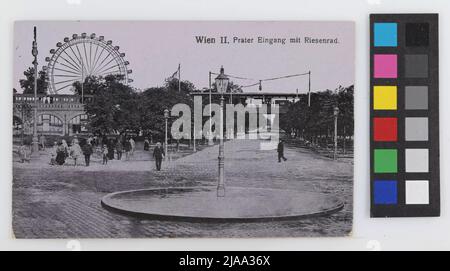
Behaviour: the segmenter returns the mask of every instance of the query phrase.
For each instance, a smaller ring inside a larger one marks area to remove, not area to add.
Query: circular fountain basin
[[[329,215],[342,209],[344,205],[339,199],[332,195],[327,194],[280,189],[227,187],[225,197],[217,197],[216,187],[193,187],[191,188],[162,188],[127,191],[109,194],[102,199],[102,206],[111,211],[117,212],[122,214],[145,219],[174,220],[197,222],[250,222],[297,219],[315,216]]]

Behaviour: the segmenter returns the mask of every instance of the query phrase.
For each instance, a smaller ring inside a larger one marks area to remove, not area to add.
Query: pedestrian
[[[131,145],[129,139],[126,139],[124,142],[123,146],[125,153],[127,162],[129,160],[130,156]]]
[[[119,136],[119,140],[118,138],[115,148],[116,147],[117,156],[117,160],[121,160],[122,157],[123,147],[122,141],[120,137]]]
[[[55,165],[56,164],[56,160],[58,145],[59,144],[55,141],[53,146],[50,152],[50,163],[51,165]]]
[[[134,156],[135,146],[135,142],[133,138],[131,137],[129,141],[130,143],[130,156]]]
[[[74,139],[72,145],[70,149],[71,157],[73,158],[74,162],[74,166],[77,166],[78,157],[79,159],[83,153],[81,149],[81,148],[78,143],[78,139]]]
[[[108,161],[108,148],[106,144],[104,144],[103,147],[102,151],[103,165],[107,165]]]
[[[144,141],[144,151],[149,151],[150,147],[150,142],[148,138],[146,137]]]
[[[280,163],[282,158],[285,162],[287,160],[284,156],[284,144],[283,140],[280,140],[277,148],[278,156],[278,162]]]
[[[90,156],[92,155],[93,151],[93,147],[90,142],[86,142],[86,144],[84,144],[82,149],[85,160],[85,165],[88,166],[90,165]]]
[[[64,145],[62,141],[58,146],[57,151],[56,159],[55,159],[57,164],[60,165],[64,165],[66,157],[66,147],[65,149]]]
[[[44,135],[41,135],[40,138],[40,145],[42,150],[45,151],[46,139]]]
[[[68,157],[69,153],[69,147],[67,141],[64,139],[63,138],[61,142],[64,149],[65,154],[65,158]]]
[[[18,150],[20,161],[22,163],[26,162],[30,162],[30,161],[28,153],[28,149],[26,145],[22,142],[22,143]]]
[[[162,147],[160,142],[158,142],[153,152],[153,156],[155,160],[156,164],[156,167],[157,171],[160,171],[161,169],[162,160],[164,157],[165,156],[164,151]]]
[[[109,160],[113,160],[114,158],[114,154],[115,144],[113,139],[109,139],[107,144],[108,152],[108,158]]]

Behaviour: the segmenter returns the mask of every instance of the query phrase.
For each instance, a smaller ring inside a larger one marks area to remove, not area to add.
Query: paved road
[[[281,188],[315,192],[331,193],[340,197],[345,204],[344,210],[326,217],[281,222],[259,223],[196,223],[141,220],[111,213],[100,206],[100,199],[108,193],[125,190],[149,188],[154,187],[212,185],[216,184],[218,146],[214,146],[164,165],[161,172],[154,171],[153,161],[113,161],[106,167],[96,163],[90,167],[76,167],[68,166],[58,167],[46,165],[45,159],[27,164],[14,163],[13,204],[13,225],[16,238],[98,238],[113,237],[118,238],[159,237],[232,237],[333,236],[347,234],[351,231],[353,178],[353,166],[347,162],[337,162],[317,155],[304,149],[286,147],[287,162],[277,163],[276,151],[266,151],[259,149],[261,141],[236,140],[226,142],[226,181],[228,186]]]

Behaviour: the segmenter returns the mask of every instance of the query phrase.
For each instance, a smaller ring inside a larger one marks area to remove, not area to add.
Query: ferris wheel
[[[45,58],[48,63],[44,68],[47,77],[49,93],[54,94],[63,93],[67,94],[68,92],[73,91],[73,84],[76,82],[84,82],[87,77],[104,77],[108,75],[121,75],[122,81],[125,85],[134,81],[128,77],[133,71],[128,69],[129,62],[124,60],[125,54],[119,52],[119,46],[114,46],[111,40],[106,41],[104,36],[97,37],[95,33],[89,35],[83,33],[80,35],[74,34],[71,39],[67,37],[63,41],[56,44],[57,49],[50,49],[51,57]]]

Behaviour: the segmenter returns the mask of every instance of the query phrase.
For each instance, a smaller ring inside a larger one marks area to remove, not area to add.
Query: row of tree
[[[87,129],[93,133],[104,135],[114,133],[139,133],[150,134],[155,138],[163,138],[165,129],[164,110],[172,108],[176,104],[181,103],[193,106],[192,92],[207,91],[207,89],[197,90],[191,82],[187,81],[178,82],[178,78],[168,78],[163,87],[154,87],[139,91],[130,86],[123,83],[123,78],[117,75],[111,75],[104,77],[90,77],[86,78],[82,88],[80,81],[73,84],[74,93],[79,95],[83,94],[85,98],[85,106],[89,121]],[[300,95],[298,101],[289,105],[288,111],[280,120],[280,128],[288,133],[312,142],[323,141],[328,142],[334,132],[334,107],[339,107],[338,122],[338,134],[342,137],[353,137],[353,86],[348,87],[340,87],[333,91],[329,90],[312,93],[309,107],[307,95]],[[34,93],[34,69],[31,68],[24,72],[25,78],[19,81],[24,93]],[[38,81],[38,93],[46,94],[45,72],[40,71]],[[242,88],[238,85],[230,82],[227,92],[242,92]],[[212,103],[219,103],[218,97],[213,96]],[[203,105],[209,103],[208,98],[204,97]],[[214,83],[211,91],[216,92]],[[242,100],[233,100],[233,102],[242,102]]]
[[[340,87],[333,91],[329,90],[312,93],[311,98],[310,105],[308,105],[308,99],[307,95],[301,95],[299,101],[290,105],[287,114],[280,121],[280,127],[288,133],[294,132],[295,136],[314,143],[325,144],[333,142],[335,114],[335,108],[337,108],[338,135],[340,139],[351,138],[354,133],[354,85],[347,87]]]

